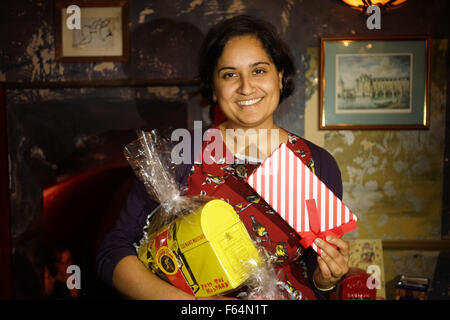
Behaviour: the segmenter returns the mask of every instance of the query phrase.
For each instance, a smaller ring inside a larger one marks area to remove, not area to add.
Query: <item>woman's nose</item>
[[[253,83],[250,78],[250,77],[244,75],[240,77],[240,80],[239,93],[243,95],[250,95],[254,93],[255,88]]]

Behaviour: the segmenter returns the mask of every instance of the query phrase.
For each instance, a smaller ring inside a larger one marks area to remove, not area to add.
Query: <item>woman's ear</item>
[[[214,103],[217,103],[217,97],[214,91],[213,92],[212,99]]]

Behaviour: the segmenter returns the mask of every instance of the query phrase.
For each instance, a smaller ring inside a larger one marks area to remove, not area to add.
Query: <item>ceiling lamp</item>
[[[408,0],[339,0],[342,2],[350,6],[354,9],[364,12],[366,12],[367,8],[372,5],[376,5],[382,9],[390,9],[398,6],[402,4]]]

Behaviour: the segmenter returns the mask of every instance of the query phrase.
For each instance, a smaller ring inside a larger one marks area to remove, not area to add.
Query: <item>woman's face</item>
[[[227,42],[214,70],[213,80],[214,96],[232,126],[238,128],[242,127],[251,128],[271,128],[273,125],[273,113],[279,104],[280,94],[282,87],[282,72],[278,72],[274,63],[263,47],[261,42],[255,37],[251,35],[233,37]]]

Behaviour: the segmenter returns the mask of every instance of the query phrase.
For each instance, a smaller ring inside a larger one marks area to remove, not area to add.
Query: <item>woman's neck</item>
[[[223,140],[229,150],[234,154],[252,158],[265,159],[282,143],[286,143],[288,140],[288,133],[283,129],[277,126],[273,122],[263,125],[265,126],[245,127],[238,126],[228,121],[226,121],[218,125],[222,135]]]
[[[226,120],[219,125],[223,128],[228,129],[237,130],[241,129],[242,130],[248,130],[253,129],[255,130],[264,129],[268,130],[273,129],[280,129],[279,127],[274,124],[273,119],[271,116],[264,121],[260,123],[252,125],[242,125],[238,123],[233,122],[229,120]]]

